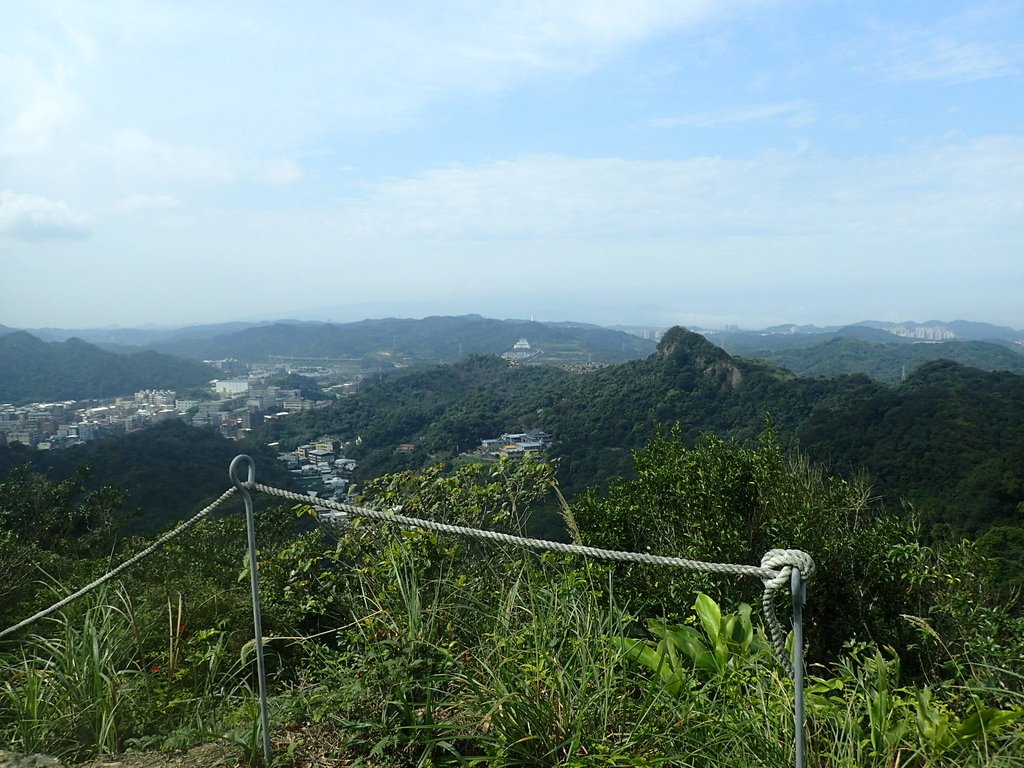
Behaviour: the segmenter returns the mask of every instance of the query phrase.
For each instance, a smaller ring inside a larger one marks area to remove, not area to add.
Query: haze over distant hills
[[[421,319],[383,318],[340,324],[312,321],[283,320],[271,323],[236,322],[175,328],[35,329],[32,335],[53,341],[75,338],[121,354],[144,350],[194,360],[233,358],[251,362],[278,358],[355,361],[370,368],[455,361],[471,354],[503,354],[525,338],[530,346],[523,359],[536,363],[618,362],[645,357],[654,351],[656,328],[609,329],[584,323],[489,319],[478,315],[428,317]],[[947,359],[984,370],[1005,370],[1024,375],[1024,331],[981,322],[957,320],[895,323],[865,321],[847,326],[781,325],[759,330],[698,330],[703,336],[735,356],[766,360],[802,376],[829,376],[862,373],[882,382],[895,383],[927,361]],[[0,335],[14,330],[0,326]]]
[[[540,362],[585,362],[589,360],[615,362],[642,357],[654,351],[655,341],[620,331],[582,323],[491,319],[476,315],[414,319],[387,318],[340,324],[286,320],[262,324],[236,323],[168,329],[86,329],[80,330],[42,329],[31,332],[41,338],[60,341],[72,335],[114,351],[149,349],[176,356],[200,360],[233,357],[248,361],[263,360],[272,357],[357,358],[372,355],[423,362],[452,361],[469,354],[501,354],[512,349],[519,339],[527,339]]]
[[[98,328],[16,328],[0,324],[0,335],[18,330],[25,330],[46,341],[62,341],[74,336],[95,344],[114,344],[122,346],[150,346],[180,342],[189,339],[208,339],[236,333],[252,328],[279,325],[306,326],[330,326],[342,329],[351,329],[392,324],[404,326],[446,318],[480,322],[519,324],[534,323],[523,319],[489,319],[476,314],[451,316],[426,315],[420,320],[404,317],[388,317],[340,323],[313,319],[286,318],[258,321],[238,321],[182,326],[106,327]],[[909,321],[897,322],[866,320],[846,325],[820,326],[809,324],[782,324],[759,329],[742,329],[735,327],[724,329],[702,328],[695,326],[690,327],[711,339],[752,336],[772,339],[773,343],[781,343],[784,338],[794,339],[796,343],[814,344],[814,337],[828,334],[882,341],[892,338],[911,340],[995,340],[1024,342],[1024,331],[1001,325],[959,319],[951,321],[931,320],[924,322]],[[539,321],[538,326],[621,330],[632,331],[657,328],[651,324],[603,326],[580,322]],[[871,335],[872,329],[886,335]]]
[[[895,383],[926,362],[945,359],[988,371],[1005,370],[1024,375],[1024,332],[1001,326],[959,320],[948,323],[937,321],[925,323],[887,323],[871,321],[835,328],[787,325],[756,331],[705,331],[701,334],[733,355],[766,360],[803,376],[833,376],[845,374],[862,373],[882,382]]]

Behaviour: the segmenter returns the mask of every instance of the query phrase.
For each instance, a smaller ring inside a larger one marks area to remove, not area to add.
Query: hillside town
[[[325,498],[341,501],[348,501],[353,488],[352,482],[357,462],[344,456],[344,443],[339,439],[328,436],[323,436],[314,441],[298,446],[295,450],[279,454],[276,458],[287,466],[292,476],[292,486],[306,492],[312,499]],[[276,443],[270,446],[276,448]]]
[[[280,387],[267,384],[269,376],[211,381],[209,394],[205,398],[180,396],[173,390],[144,390],[111,399],[79,401],[39,402],[20,405],[0,404],[0,442],[7,444],[17,443],[40,450],[61,449],[102,437],[128,434],[171,419],[180,419],[193,426],[213,428],[229,439],[238,439],[254,428],[269,420],[328,405],[334,398],[356,393],[359,381],[339,385],[329,391],[331,399],[314,400],[304,397],[298,389]]]

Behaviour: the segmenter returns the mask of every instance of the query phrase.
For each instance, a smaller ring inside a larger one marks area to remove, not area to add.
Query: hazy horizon
[[[913,3],[779,0],[576,0],[564,3],[305,3],[280,6],[165,2],[94,4],[7,4],[0,41],[0,323],[15,327],[177,326],[331,311],[318,319],[345,322],[368,317],[469,314],[630,325],[760,328],[781,323],[842,325],[868,319],[893,322],[964,318],[1024,329],[1024,45],[1021,1]]]
[[[744,331],[758,331],[775,326],[813,326],[821,328],[838,328],[865,323],[919,324],[938,323],[946,325],[961,321],[1012,328],[1024,334],[1024,329],[991,320],[965,317],[949,318],[904,318],[896,320],[873,317],[862,317],[839,323],[808,322],[794,323],[787,321],[757,325],[732,324],[704,325],[696,322],[684,323],[643,322],[601,322],[568,315],[533,316],[490,314],[479,312],[439,313],[432,312],[396,311],[375,315],[347,314],[344,307],[333,307],[276,314],[272,312],[248,317],[232,317],[209,322],[175,323],[150,323],[135,325],[110,324],[99,326],[12,326],[0,320],[0,325],[25,330],[95,331],[104,330],[172,330],[210,325],[245,324],[259,324],[283,322],[299,322],[343,324],[388,319],[421,320],[431,316],[455,316],[478,315],[487,319],[507,321],[534,321],[542,323],[579,323],[607,327],[666,329],[674,325],[686,326],[703,331],[739,330]]]

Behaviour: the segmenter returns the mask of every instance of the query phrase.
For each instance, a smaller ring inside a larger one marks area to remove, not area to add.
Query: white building
[[[212,384],[214,391],[218,394],[230,397],[247,394],[251,383],[247,380],[229,379],[227,380],[215,380]]]

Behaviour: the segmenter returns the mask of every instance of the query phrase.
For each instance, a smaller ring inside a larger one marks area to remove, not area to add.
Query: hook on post
[[[249,489],[255,484],[256,470],[254,460],[249,456],[245,454],[239,454],[231,462],[229,468],[229,479],[235,487],[245,495],[247,495]],[[241,481],[238,476],[238,472],[243,464],[248,464],[248,474],[246,482]]]

